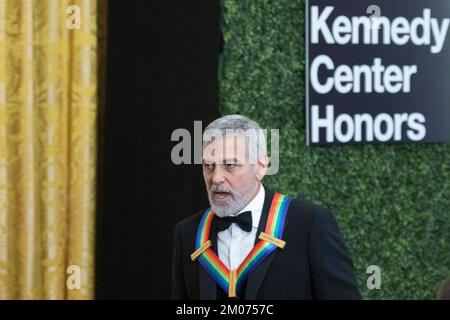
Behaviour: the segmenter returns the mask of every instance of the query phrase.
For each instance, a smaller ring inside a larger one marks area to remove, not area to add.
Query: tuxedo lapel
[[[278,249],[276,249],[265,258],[253,271],[249,276],[247,282],[247,286],[245,296],[245,300],[252,300],[256,299],[257,294],[263,280],[269,268],[273,258],[277,253]],[[268,217],[269,210],[274,196],[274,192],[265,188],[265,198],[262,212],[255,241],[255,246],[259,239],[259,235],[266,230],[265,229]],[[285,227],[288,222],[288,215],[285,221]]]
[[[200,299],[203,300],[217,300],[217,287],[215,282],[212,278],[201,265],[202,264],[198,263],[199,273],[199,277]],[[210,238],[212,245],[212,250],[218,255],[217,244],[217,233],[216,224],[212,223],[210,234]]]

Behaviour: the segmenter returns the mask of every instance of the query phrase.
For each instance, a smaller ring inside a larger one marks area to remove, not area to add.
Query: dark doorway
[[[204,125],[218,116],[218,95],[217,70],[220,51],[219,1],[204,0],[192,1],[109,1],[106,101],[106,106],[101,140],[105,141],[99,159],[99,179],[96,250],[96,297],[100,299],[153,299],[170,297],[172,242],[174,227],[177,221],[208,206],[200,165],[174,165],[171,160],[171,149],[177,143],[171,141],[171,133],[177,128],[186,128],[193,134],[194,120],[202,120]]]

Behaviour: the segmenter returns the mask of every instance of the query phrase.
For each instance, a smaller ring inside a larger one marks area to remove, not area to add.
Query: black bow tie
[[[228,229],[232,223],[236,223],[243,230],[249,232],[252,230],[252,218],[251,211],[245,211],[236,216],[218,217],[217,215],[215,218],[217,226],[218,232],[220,232]]]

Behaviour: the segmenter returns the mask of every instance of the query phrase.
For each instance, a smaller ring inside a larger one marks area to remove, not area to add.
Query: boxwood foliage
[[[331,209],[335,215],[355,264],[355,270],[362,295],[367,299],[435,299],[438,285],[450,273],[450,144],[336,146],[332,147],[307,147],[305,141],[305,2],[300,0],[222,0],[222,29],[224,37],[224,48],[219,69],[220,97],[220,109],[222,114],[243,114],[257,121],[263,128],[280,130],[280,168],[277,174],[265,178],[265,183],[271,188],[289,195],[309,200]],[[381,267],[381,289],[368,290],[367,284],[369,264]]]

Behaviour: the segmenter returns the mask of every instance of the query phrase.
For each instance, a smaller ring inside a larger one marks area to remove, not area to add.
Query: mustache
[[[210,192],[212,193],[217,192],[225,192],[229,193],[234,194],[234,193],[231,189],[217,185],[212,185]]]

